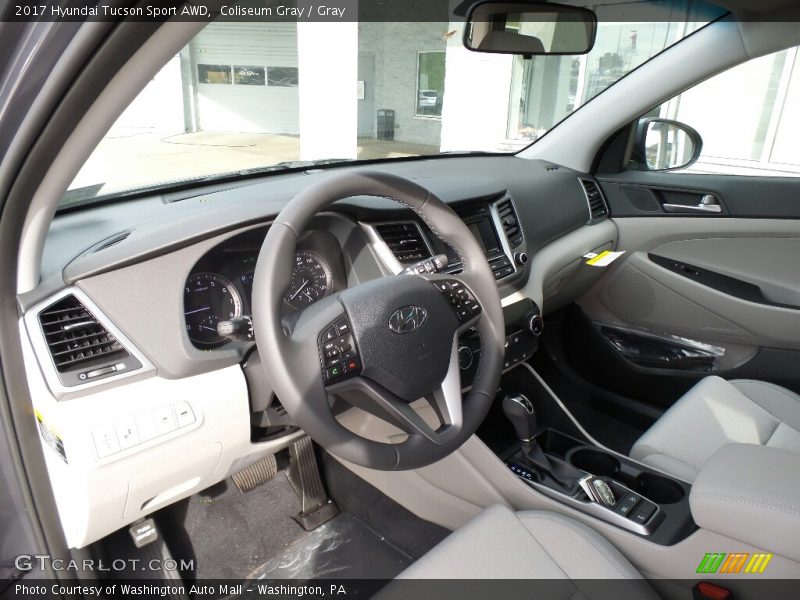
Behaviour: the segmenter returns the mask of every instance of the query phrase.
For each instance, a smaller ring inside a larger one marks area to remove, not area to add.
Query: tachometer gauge
[[[301,251],[296,254],[296,261],[289,288],[285,300],[289,306],[295,309],[304,308],[329,294],[331,290],[331,274],[328,267],[318,255],[309,251]]]
[[[186,326],[189,338],[196,344],[200,346],[208,346],[217,344],[225,340],[217,334],[217,322],[242,315],[242,303],[239,293],[231,282],[219,275],[212,273],[198,273],[189,277],[186,283],[184,294],[184,309]]]

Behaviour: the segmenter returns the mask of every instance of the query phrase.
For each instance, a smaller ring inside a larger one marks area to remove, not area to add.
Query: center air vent
[[[590,220],[594,221],[606,216],[609,214],[608,207],[600,189],[597,183],[591,179],[579,179],[584,190],[591,215]]]
[[[75,385],[96,377],[105,376],[140,365],[119,342],[91,313],[74,295],[68,295],[39,313],[39,320],[50,355],[63,383],[67,385]]]
[[[523,241],[523,235],[517,214],[511,198],[507,198],[497,203],[497,207],[498,215],[504,231],[512,248],[519,246]]]
[[[375,229],[390,249],[397,260],[402,263],[412,263],[429,258],[431,254],[419,227],[413,222],[376,225]]]

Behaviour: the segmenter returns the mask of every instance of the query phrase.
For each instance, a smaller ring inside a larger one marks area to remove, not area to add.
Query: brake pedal
[[[288,479],[301,501],[301,511],[292,518],[307,531],[315,529],[328,521],[338,514],[339,510],[335,503],[328,497],[321,479],[313,447],[313,443],[307,435],[292,444],[289,449],[290,461],[288,472]]]
[[[277,473],[277,462],[274,455],[269,455],[232,475],[232,479],[237,487],[241,492],[247,492],[264,483],[272,479]]]

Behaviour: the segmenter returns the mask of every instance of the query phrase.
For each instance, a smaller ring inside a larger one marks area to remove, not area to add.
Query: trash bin
[[[395,111],[390,109],[379,109],[377,112],[377,139],[384,140],[394,140],[394,133]]]

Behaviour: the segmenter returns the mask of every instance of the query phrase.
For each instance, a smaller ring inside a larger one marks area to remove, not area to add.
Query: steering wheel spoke
[[[399,428],[410,436],[420,436],[437,445],[447,444],[460,433],[463,423],[460,371],[458,365],[457,349],[455,343],[449,368],[444,380],[439,388],[424,397],[433,410],[439,422],[438,426],[432,426],[413,406],[382,386],[364,377],[354,377],[328,387],[328,394],[345,396],[350,392],[358,391],[367,399],[353,403],[359,408]]]

